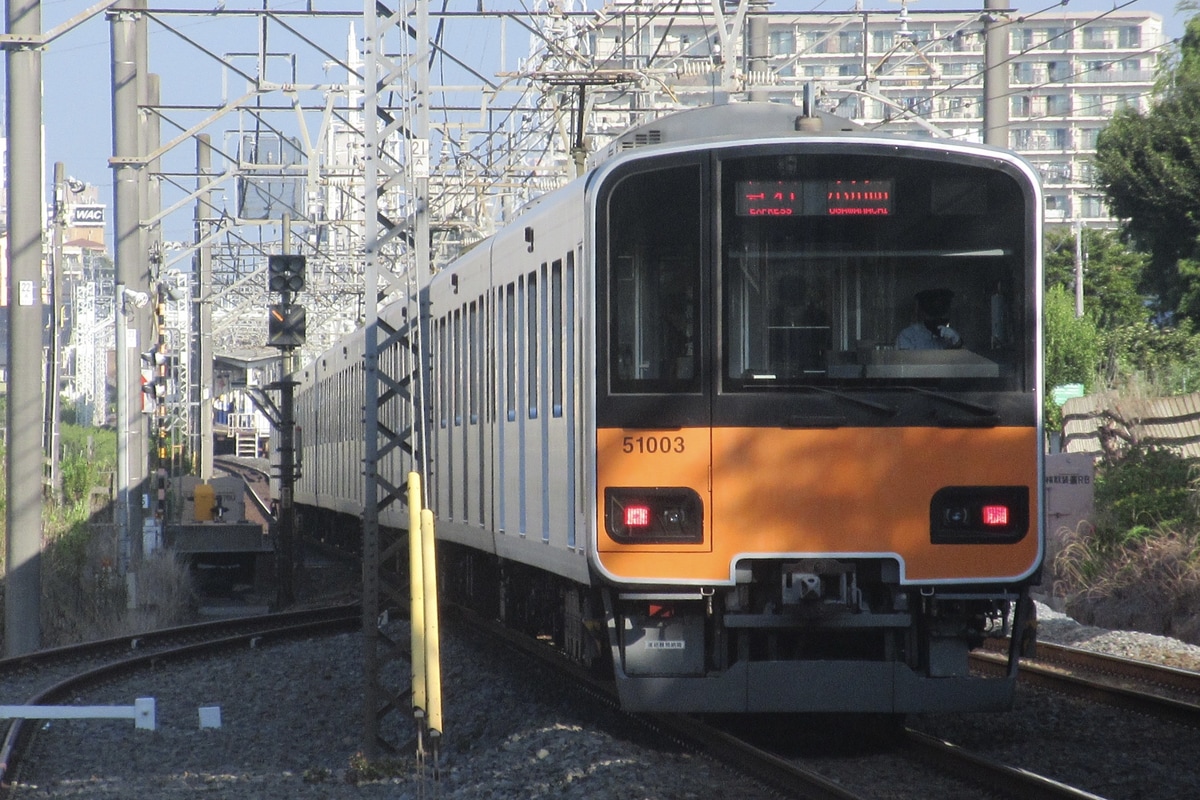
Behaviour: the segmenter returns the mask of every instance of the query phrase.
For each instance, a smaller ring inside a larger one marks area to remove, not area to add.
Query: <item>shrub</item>
[[[116,458],[116,436],[113,430],[63,425],[61,433],[61,462],[63,505],[67,507],[85,503],[93,487],[104,485],[103,474],[114,470]]]
[[[1157,529],[1167,529],[1193,533],[1200,529],[1200,513],[1195,498],[1195,463],[1164,447],[1141,445],[1132,445],[1100,465],[1095,486],[1096,528],[1096,543],[1101,551],[1108,551],[1145,539]]]

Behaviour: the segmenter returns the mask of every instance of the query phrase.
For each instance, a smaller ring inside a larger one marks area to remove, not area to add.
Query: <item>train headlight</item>
[[[620,487],[605,489],[605,527],[611,538],[618,542],[632,544],[665,543],[698,543],[703,541],[703,502],[695,491],[687,487],[651,488]]]
[[[935,493],[930,504],[931,541],[935,544],[1011,544],[1020,540],[1028,533],[1030,516],[1029,488],[1022,486],[976,486],[972,487],[944,487]]]

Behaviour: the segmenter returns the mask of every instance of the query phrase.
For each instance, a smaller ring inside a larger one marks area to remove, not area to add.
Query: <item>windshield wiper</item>
[[[897,388],[933,398],[964,409],[979,416],[995,417],[998,413],[996,408],[968,401],[953,395],[933,391],[914,386],[903,386]]]
[[[898,407],[876,402],[850,394],[808,384],[800,384],[792,388],[824,394],[868,408],[884,416],[895,416],[898,412]]]

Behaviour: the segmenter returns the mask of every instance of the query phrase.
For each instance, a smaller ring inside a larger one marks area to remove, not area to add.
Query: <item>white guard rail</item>
[[[156,730],[155,698],[137,698],[133,706],[82,706],[0,705],[0,718],[39,719],[133,719],[137,729]]]

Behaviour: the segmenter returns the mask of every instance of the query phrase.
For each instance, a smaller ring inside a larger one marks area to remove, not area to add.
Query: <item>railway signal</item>
[[[305,288],[305,273],[306,259],[305,255],[285,254],[274,254],[268,256],[268,286],[270,291],[282,293],[286,295],[298,292]]]
[[[274,304],[269,307],[268,345],[274,347],[289,348],[302,346],[306,340],[306,309],[302,306],[291,304]]]

